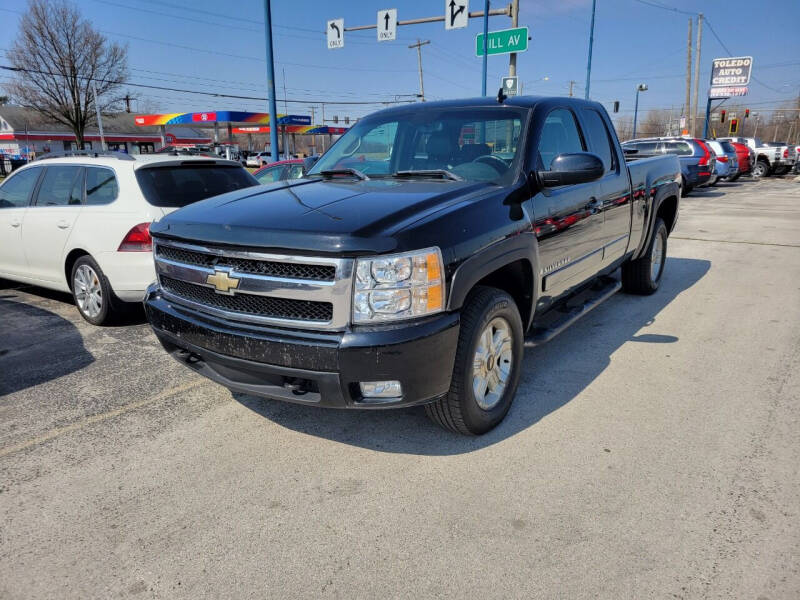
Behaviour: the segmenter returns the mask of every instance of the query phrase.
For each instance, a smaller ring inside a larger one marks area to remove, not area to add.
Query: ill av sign
[[[528,50],[528,27],[520,27],[511,29],[489,32],[487,40],[487,54],[490,55],[521,52]],[[483,34],[481,33],[476,38],[476,56],[483,56]]]

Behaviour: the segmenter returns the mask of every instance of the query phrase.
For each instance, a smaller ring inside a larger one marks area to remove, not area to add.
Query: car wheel
[[[79,258],[73,266],[70,281],[74,300],[80,314],[85,320],[94,325],[101,325],[110,321],[114,314],[113,305],[113,292],[107,279],[94,259],[87,255]]]
[[[741,175],[741,173],[737,172],[736,174],[729,177],[728,177],[727,181],[730,182],[734,182],[737,180],[738,180]]]
[[[655,224],[654,234],[644,255],[637,259],[623,263],[621,271],[623,290],[628,293],[647,295],[654,293],[659,287],[663,274],[666,260],[668,235],[666,225],[661,218],[657,216]]]
[[[708,184],[709,187],[712,187],[717,185],[720,179],[719,177],[715,176],[713,178]]]
[[[693,189],[693,186],[687,185],[683,185],[681,191],[681,197],[685,197],[689,195]]]
[[[524,349],[523,328],[518,308],[511,296],[499,289],[479,286],[471,294],[462,312],[459,338],[450,389],[447,395],[426,406],[426,413],[433,422],[446,429],[466,435],[478,435],[488,432],[500,423],[508,412],[517,389]]]
[[[766,177],[769,173],[769,164],[765,161],[759,159],[753,169],[753,176],[758,177]]]

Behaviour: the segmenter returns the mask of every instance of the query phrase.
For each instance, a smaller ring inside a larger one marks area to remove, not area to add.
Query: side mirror
[[[304,177],[317,161],[319,158],[318,154],[314,156],[307,157],[303,160],[302,167],[302,173]]]
[[[557,156],[552,160],[550,171],[538,171],[538,179],[543,187],[553,187],[591,182],[603,176],[605,168],[601,159],[595,154],[583,152],[576,153],[565,153]]]

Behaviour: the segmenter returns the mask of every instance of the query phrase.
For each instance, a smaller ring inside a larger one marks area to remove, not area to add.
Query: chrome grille
[[[208,267],[223,266],[230,267],[237,272],[263,275],[283,278],[325,281],[333,281],[335,277],[335,266],[331,265],[304,264],[300,263],[289,263],[241,258],[198,252],[170,246],[158,245],[157,250],[157,255],[165,259],[181,263]]]
[[[341,330],[349,324],[352,281],[353,259],[342,259],[273,254],[210,247],[157,239],[153,240],[156,272],[163,296],[169,300],[224,319],[310,329]]]
[[[165,276],[161,276],[160,281],[162,288],[166,291],[195,302],[229,311],[282,319],[300,320],[326,322],[331,321],[333,314],[333,305],[328,302],[320,302],[251,295],[247,294],[229,295],[218,294],[211,288],[178,280]]]

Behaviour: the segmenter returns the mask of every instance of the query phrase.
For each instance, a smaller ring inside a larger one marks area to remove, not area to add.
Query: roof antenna
[[[504,95],[503,87],[500,87],[498,92],[497,99],[498,103],[502,104],[507,97],[508,97],[505,93]]]

